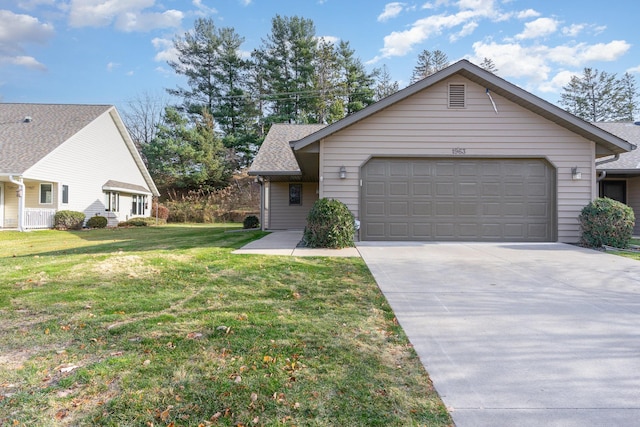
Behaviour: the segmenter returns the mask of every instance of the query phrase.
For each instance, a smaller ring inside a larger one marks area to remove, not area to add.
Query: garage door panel
[[[361,236],[362,240],[456,240],[479,241],[551,241],[555,234],[554,220],[555,208],[554,198],[555,172],[546,161],[539,159],[391,159],[377,158],[370,161],[362,169],[363,187],[362,191]],[[379,175],[382,170],[385,176]]]

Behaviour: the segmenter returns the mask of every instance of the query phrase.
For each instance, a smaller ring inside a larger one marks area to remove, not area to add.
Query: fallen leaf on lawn
[[[192,332],[188,334],[187,333],[187,338],[190,339],[198,339],[203,337],[203,334],[198,332]]]
[[[143,363],[144,366],[147,366],[152,362],[148,359],[146,359]]]
[[[254,391],[252,394],[251,392],[251,401],[254,402],[257,400],[258,396]]]
[[[59,370],[62,373],[67,373],[72,371],[78,368],[78,366],[74,365],[61,365],[55,370]]]
[[[68,410],[66,409],[62,409],[57,412],[56,411],[55,417],[57,420],[61,420],[65,418],[67,416],[68,412]]]
[[[274,361],[274,358],[270,357],[272,356],[266,355],[263,358],[263,362],[268,363],[270,363]]]
[[[259,422],[259,418],[257,415],[252,421],[253,424],[258,424]]]
[[[117,352],[113,352],[109,354],[113,357],[117,356],[121,356],[125,353],[122,351],[115,351]]]
[[[49,328],[45,329],[45,332],[43,332],[47,335],[50,334],[50,329]]]
[[[242,380],[241,375],[240,377],[239,375],[235,377],[234,382],[236,383],[240,383]]]
[[[170,408],[167,408],[167,409],[161,412],[159,418],[164,422],[165,422],[169,419],[170,413]]]
[[[222,415],[222,413],[221,412],[217,412],[211,417],[212,418],[210,419],[215,421],[219,419]]]

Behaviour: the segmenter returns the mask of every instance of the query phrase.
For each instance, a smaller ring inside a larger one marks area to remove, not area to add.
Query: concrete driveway
[[[414,346],[457,426],[630,426],[640,424],[640,262],[608,254],[563,244],[399,243],[362,242],[357,247]]]

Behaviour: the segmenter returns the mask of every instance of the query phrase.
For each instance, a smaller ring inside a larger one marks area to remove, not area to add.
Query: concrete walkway
[[[458,427],[501,426],[631,426],[640,424],[640,261],[563,244],[403,243],[360,242],[358,248],[408,336]]]
[[[260,239],[252,242],[233,252],[235,254],[257,254],[270,255],[293,256],[316,256],[339,257],[360,257],[359,251],[355,248],[333,249],[322,249],[302,248],[296,247],[302,239],[303,231],[275,231]]]

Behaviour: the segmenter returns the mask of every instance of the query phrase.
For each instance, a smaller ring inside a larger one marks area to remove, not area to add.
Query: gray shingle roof
[[[255,158],[249,170],[249,175],[300,175],[301,171],[289,143],[305,137],[325,127],[327,125],[317,124],[310,125],[290,124],[274,124],[270,129]]]
[[[627,141],[639,147],[632,151],[621,154],[619,159],[613,162],[603,164],[596,169],[612,171],[616,170],[623,171],[621,170],[629,171],[637,169],[640,174],[640,125],[632,123],[619,123],[599,122],[594,124],[598,127]],[[611,157],[599,159],[599,161],[610,159]]]
[[[7,174],[22,174],[44,157],[102,114],[113,107],[108,105],[72,105],[50,104],[22,104],[0,103],[0,173]]]

